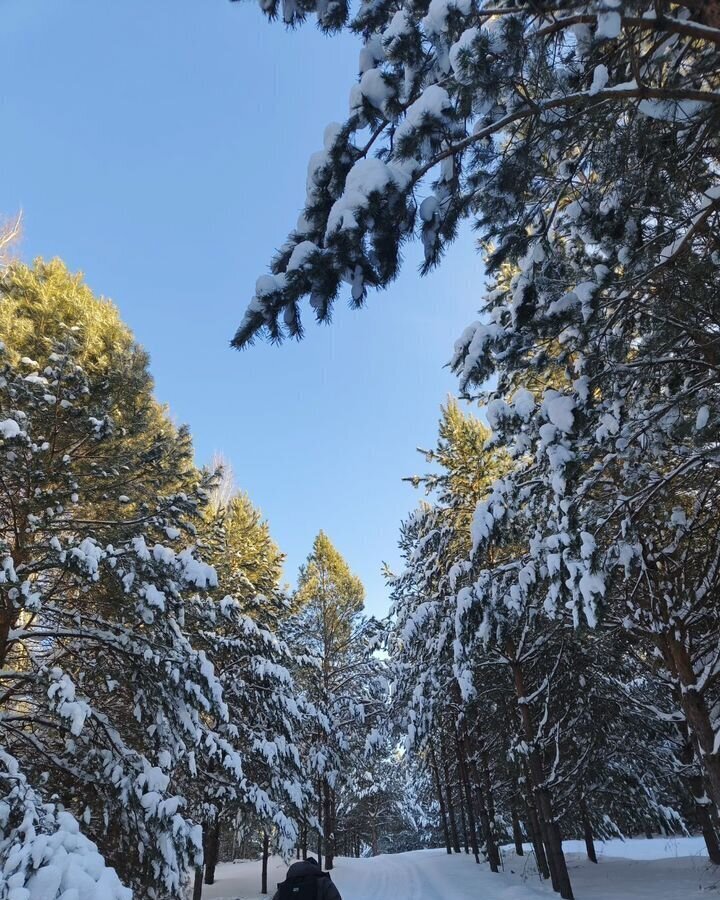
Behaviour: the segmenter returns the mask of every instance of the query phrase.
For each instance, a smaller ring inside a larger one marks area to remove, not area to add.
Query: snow
[[[592,83],[588,93],[590,95],[594,95],[603,89],[607,84],[609,77],[608,69],[604,64],[600,64],[594,68]]]
[[[361,859],[338,858],[332,877],[344,900],[476,900],[481,897],[496,900],[550,900],[554,896],[549,884],[540,881],[529,852],[518,858],[510,848],[504,848],[504,872],[493,875],[486,865],[477,866],[471,857],[464,855],[449,857],[444,850],[435,849]],[[705,897],[716,884],[717,874],[704,857],[704,843],[701,838],[649,839],[622,840],[596,843],[599,865],[588,863],[582,841],[566,841],[565,846],[577,900],[690,900]],[[272,897],[277,885],[285,876],[286,866],[280,858],[271,858],[268,869],[269,895],[260,894],[260,861],[254,861],[220,864],[216,870],[216,883],[203,889],[202,900],[259,900],[264,896]]]
[[[458,41],[454,43],[450,49],[449,56],[450,63],[454,73],[459,80],[462,80],[462,62],[461,58],[464,53],[471,50],[473,44],[480,35],[480,29],[476,27],[471,27],[463,32]]]
[[[616,11],[612,10],[607,10],[598,14],[598,24],[595,37],[598,39],[615,39],[620,35],[622,24],[621,14]]]
[[[18,423],[13,419],[7,419],[0,422],[0,433],[4,439],[8,439],[13,438],[20,434],[21,429]]]
[[[395,136],[397,141],[411,136],[413,131],[421,125],[427,118],[443,119],[446,112],[452,105],[448,92],[436,83],[426,88],[417,100],[408,108],[406,117],[397,128]]]
[[[547,390],[544,396],[543,409],[546,414],[549,421],[560,430],[567,433],[572,430],[574,422],[574,402],[572,397],[564,396],[553,390]]]
[[[358,85],[353,86],[350,96],[350,111],[361,108],[363,98],[367,100],[372,106],[383,112],[385,111],[385,104],[393,95],[392,87],[384,77],[382,71],[376,68],[371,68],[364,72]]]
[[[306,240],[299,243],[295,246],[289,259],[287,266],[287,272],[302,268],[305,264],[310,256],[318,249],[315,243]]]
[[[405,9],[400,9],[394,15],[388,26],[384,30],[382,38],[382,43],[389,53],[393,51],[395,45],[399,40],[412,32],[412,21]]]
[[[398,167],[388,165],[379,159],[369,158],[360,160],[354,164],[346,179],[344,192],[333,205],[327,219],[327,236],[337,230],[357,227],[356,213],[367,208],[371,194],[381,194],[392,184],[401,184],[404,180]]]
[[[0,750],[0,764],[11,778],[6,780],[11,790],[0,803],[0,858],[4,859],[0,873],[0,895],[7,900],[132,900],[132,891],[122,886],[114,869],[107,867],[96,845],[82,834],[77,820],[68,812],[51,804],[41,804],[38,797],[27,783],[15,760]],[[14,822],[11,814],[13,809],[18,818]]]
[[[515,412],[523,421],[528,422],[535,408],[535,398],[531,391],[525,388],[520,388],[515,394],[512,401],[512,406]]]

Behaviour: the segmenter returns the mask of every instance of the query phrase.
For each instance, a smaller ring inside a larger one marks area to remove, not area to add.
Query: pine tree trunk
[[[465,854],[469,854],[470,850],[469,845],[469,840],[465,807],[465,802],[464,802],[462,786],[458,780],[458,785],[457,787],[459,799],[459,805],[461,817],[461,824],[463,835],[463,846]]]
[[[528,756],[528,764],[537,804],[540,828],[546,850],[549,869],[554,890],[558,892],[564,900],[574,900],[567,864],[563,852],[560,831],[554,816],[551,794],[545,783],[545,776],[543,764],[540,754],[534,743],[534,732],[530,708],[525,699],[527,695],[521,664],[517,660],[511,664],[521,720],[526,741],[529,747]],[[516,655],[512,652],[508,654],[511,659]]]
[[[268,870],[269,848],[269,836],[267,832],[263,832],[262,866],[261,879],[261,894],[268,894]]]
[[[208,827],[205,863],[205,875],[204,880],[205,884],[210,885],[214,884],[215,878],[215,872],[219,854],[221,831],[219,816],[217,816],[213,822]]]
[[[475,763],[470,764],[477,787],[479,808],[488,861],[492,872],[496,873],[500,870],[501,862],[500,852],[495,834],[494,822],[495,818],[495,810],[488,754],[483,750],[481,754],[482,766],[482,787]]]
[[[193,900],[201,900],[203,888],[203,866],[196,866],[195,869],[193,891]]]
[[[438,769],[434,751],[431,747],[430,756],[430,762],[439,805],[442,827],[447,853],[448,855],[452,855],[452,850],[450,840],[450,836],[446,811]]]
[[[539,820],[533,797],[528,797],[527,802],[529,835],[534,851],[538,870],[545,881],[550,878],[550,871],[540,829]]]
[[[708,853],[708,857],[713,864],[720,865],[720,844],[716,830],[708,807],[699,804],[696,808],[696,810]]]
[[[681,694],[683,711],[690,730],[700,750],[699,760],[705,771],[710,795],[716,807],[720,809],[720,754],[715,747],[715,735],[707,705],[703,693],[696,690],[696,678],[690,656],[684,644],[671,634],[664,634],[663,638],[665,642],[666,656],[671,658],[675,673],[684,689]]]
[[[459,854],[461,851],[457,823],[457,819],[453,802],[453,796],[448,763],[445,762],[443,767],[446,792],[447,808],[454,852]]]
[[[318,778],[318,823],[317,846],[317,859],[319,864],[322,864],[323,854],[323,806],[322,781]]]
[[[523,837],[517,808],[514,803],[511,808],[512,827],[513,839],[516,855],[520,856],[524,856]]]
[[[480,858],[479,849],[477,841],[477,832],[474,812],[473,807],[473,800],[465,753],[464,745],[461,739],[456,735],[459,771],[461,780],[465,794],[470,843],[476,863],[480,864]]]
[[[594,838],[592,826],[588,812],[585,798],[579,799],[579,808],[582,816],[583,830],[587,854],[589,861],[596,864],[598,862],[594,844]]]
[[[710,810],[712,802],[707,798],[703,778],[697,771],[693,771],[694,763],[701,765],[686,722],[680,722],[678,728],[682,742],[679,758],[681,763],[691,772],[686,776],[689,792],[693,800],[697,819],[703,834],[710,861],[720,866],[720,845]]]
[[[332,811],[332,803],[331,790],[327,780],[323,779],[323,811],[325,838],[325,870],[328,871],[332,870],[334,865],[335,847],[334,821]]]

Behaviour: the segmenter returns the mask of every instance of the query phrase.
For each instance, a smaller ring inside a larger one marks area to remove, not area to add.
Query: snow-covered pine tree
[[[293,777],[274,766],[278,756],[294,756],[287,734],[296,711],[289,675],[281,663],[288,655],[276,639],[245,616],[231,595],[217,596],[217,574],[196,552],[197,532],[213,479],[196,472],[188,431],[175,429],[152,396],[146,358],[109,303],[99,301],[58,262],[33,267],[11,264],[0,280],[0,334],[4,340],[0,386],[0,453],[3,459],[0,510],[0,729],[3,748],[3,888],[42,885],[42,900],[51,900],[73,886],[73,873],[88,864],[106,896],[126,897],[111,869],[103,869],[88,837],[125,883],[147,898],[183,897],[187,869],[202,858],[201,830],[194,818],[197,795],[214,804],[229,797],[272,820],[285,847],[294,843],[296,831],[291,815],[299,800]],[[78,855],[78,865],[57,873],[58,858],[65,852]],[[216,673],[213,659],[232,660],[234,678]],[[230,721],[231,711],[246,716],[239,726]]]
[[[352,846],[353,839],[373,855],[417,849],[421,845],[420,834],[426,825],[427,815],[419,799],[415,780],[417,773],[400,751],[384,752],[379,749],[352,773],[352,777],[346,779],[346,787],[338,804],[338,825],[336,837],[339,846]]]
[[[259,333],[301,335],[299,301],[307,295],[318,318],[324,320],[345,283],[355,304],[364,302],[367,287],[387,285],[398,271],[401,244],[417,235],[422,238],[428,267],[439,262],[461,219],[470,218],[480,232],[495,281],[487,292],[481,317],[458,340],[452,362],[466,393],[495,377],[488,413],[497,439],[518,462],[512,476],[500,481],[474,518],[473,569],[463,569],[456,585],[467,611],[477,606],[490,633],[508,622],[572,615],[575,627],[594,626],[608,608],[626,609],[625,622],[659,649],[675,682],[710,791],[716,802],[720,764],[714,699],[718,627],[708,598],[718,574],[712,540],[693,542],[690,534],[716,534],[716,473],[718,275],[720,34],[706,4],[603,1],[522,6],[461,0],[432,0],[431,4],[360,5],[349,26],[363,36],[359,83],[352,88],[349,121],[327,131],[325,149],[311,160],[306,208],[268,275],[262,277],[234,342],[243,347]],[[289,22],[315,9],[325,26],[324,5],[286,5]]]
[[[198,784],[196,802],[203,813],[206,850],[205,882],[213,883],[222,830],[226,827],[267,833],[273,850],[287,855],[299,841],[298,822],[308,814],[314,791],[306,770],[307,762],[301,755],[301,735],[316,720],[313,708],[298,693],[292,675],[297,663],[288,646],[273,633],[289,610],[289,602],[279,585],[283,557],[269,534],[269,527],[246,495],[232,491],[222,498],[216,485],[210,493],[210,503],[198,528],[198,544],[206,560],[214,567],[220,584],[208,591],[216,606],[216,624],[210,632],[200,631],[195,639],[213,661],[228,709],[228,724],[217,726],[226,730],[228,739],[243,752],[243,769],[247,790],[214,768]]]
[[[453,583],[467,570],[466,549],[456,531],[492,483],[487,472],[508,467],[509,461],[492,448],[462,441],[464,428],[448,429],[444,418],[438,451],[426,455],[444,467],[421,481],[434,490],[433,504],[425,504],[405,524],[401,546],[407,567],[392,581],[394,605],[389,642],[396,703],[409,748],[424,751],[445,808],[448,845],[459,846],[458,830],[473,832],[470,810],[476,809],[481,841],[492,864],[497,841],[513,839],[522,850],[523,828],[533,845],[540,871],[558,881],[556,850],[547,832],[547,822],[558,821],[567,833],[584,834],[592,857],[592,832],[601,837],[628,831],[682,830],[683,791],[673,760],[673,717],[661,714],[663,688],[636,659],[637,640],[608,618],[601,628],[574,633],[572,618],[549,620],[531,606],[508,610],[500,595],[489,630],[484,604],[466,604],[467,592],[456,592]],[[508,538],[509,544],[524,540],[517,529]],[[474,461],[475,481],[457,475],[471,472]],[[525,687],[518,696],[518,677]],[[505,551],[498,547],[497,564]]]
[[[300,572],[294,605],[298,611],[287,623],[283,631],[291,647],[297,650],[299,667],[295,677],[306,701],[318,718],[307,726],[303,753],[316,782],[316,815],[306,821],[306,831],[316,829],[318,857],[325,855],[325,868],[332,869],[338,828],[345,829],[338,819],[346,789],[352,790],[352,779],[367,766],[365,755],[380,736],[379,726],[384,718],[387,687],[384,662],[377,654],[382,638],[382,629],[377,621],[363,614],[364,588],[327,536],[321,531],[314,542],[312,551]]]
[[[194,753],[205,754],[206,713],[226,718],[220,686],[204,653],[194,650],[183,631],[187,599],[214,580],[214,572],[195,557],[191,549],[171,548],[199,499],[191,493],[150,496],[148,490],[136,501],[132,485],[145,465],[158,471],[166,464],[176,473],[190,466],[188,442],[181,433],[177,441],[155,445],[156,457],[145,462],[134,453],[119,454],[106,386],[88,379],[69,351],[72,336],[47,358],[4,367],[0,399],[3,464],[2,607],[0,650],[2,665],[2,742],[33,789],[49,800],[54,797],[92,828],[93,837],[129,883],[142,887],[148,896],[180,895],[185,868],[199,850],[197,828],[181,814],[185,801],[172,790],[175,767],[194,766]],[[231,761],[234,754],[223,742],[217,749],[219,762]]]

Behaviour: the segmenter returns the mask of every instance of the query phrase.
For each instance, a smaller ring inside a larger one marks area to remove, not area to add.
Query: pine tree
[[[352,88],[350,118],[326,133],[325,147],[311,162],[305,211],[266,276],[262,277],[234,341],[242,347],[259,334],[301,336],[300,301],[307,296],[318,320],[326,320],[345,283],[355,305],[363,304],[368,288],[388,286],[397,273],[405,241],[422,239],[426,270],[438,264],[463,219],[470,219],[480,235],[490,278],[479,318],[458,338],[451,363],[463,392],[485,404],[495,443],[515,462],[510,473],[497,480],[473,516],[471,551],[455,567],[446,602],[460,608],[455,679],[461,691],[479,652],[476,629],[504,651],[513,672],[526,741],[538,722],[522,698],[541,690],[546,675],[509,635],[529,632],[544,647],[564,621],[577,635],[616,621],[635,634],[647,655],[658,654],[690,727],[692,745],[711,797],[717,806],[719,778],[717,699],[718,621],[710,598],[716,590],[717,477],[716,434],[720,414],[716,353],[720,212],[718,100],[720,41],[715,4],[629,2],[532,5],[434,0],[429,6],[365,4],[329,24],[320,4],[285,8],[291,22],[316,9],[323,27],[348,26],[363,36],[359,83]],[[529,760],[546,827],[558,820],[539,789],[546,781],[541,760]],[[570,882],[563,872],[555,886],[569,898]],[[442,541],[442,530],[430,524],[427,543]],[[571,672],[563,651],[557,671]]]
[[[317,830],[319,856],[324,848],[325,868],[332,869],[340,828],[338,816],[343,807],[347,779],[352,779],[357,769],[365,765],[364,757],[368,742],[372,745],[373,731],[384,714],[386,687],[383,662],[375,654],[381,639],[380,623],[363,615],[364,588],[327,536],[321,531],[316,538],[306,564],[301,567],[294,603],[299,612],[287,624],[288,641],[302,654],[297,679],[304,692],[304,697],[316,713],[317,722],[306,736],[305,754],[316,779],[317,814],[306,823]]]
[[[58,861],[66,850],[99,881],[104,896],[127,897],[112,869],[145,898],[183,897],[187,870],[202,861],[201,821],[209,810],[232,804],[271,823],[284,850],[295,844],[305,788],[290,733],[303,714],[294,697],[287,647],[242,612],[249,593],[238,600],[220,590],[216,571],[197,552],[213,477],[195,470],[188,430],[174,428],[152,397],[146,357],[110,305],[95,298],[57,262],[34,270],[13,263],[2,277],[3,305],[0,392],[0,453],[3,461],[0,506],[0,722],[6,838],[2,843],[2,888],[42,884],[49,900],[76,886],[58,875]],[[108,864],[103,868],[90,838]]]
[[[279,585],[283,557],[270,535],[269,527],[245,493],[238,493],[232,485],[232,471],[225,460],[214,460],[224,467],[211,474],[215,481],[204,516],[198,528],[198,545],[216,572],[219,586],[209,591],[218,612],[216,626],[205,649],[213,661],[228,709],[228,739],[243,752],[243,771],[249,790],[242,790],[214,770],[208,773],[212,786],[201,780],[195,801],[204,824],[205,846],[205,883],[212,884],[224,829],[229,825],[232,829],[266,834],[274,850],[287,854],[298,841],[298,826],[312,800],[312,788],[298,744],[300,735],[314,719],[314,712],[297,693],[293,675],[297,661],[287,645],[274,634],[280,622],[289,615],[290,603]],[[234,618],[223,623],[221,612],[233,606]]]

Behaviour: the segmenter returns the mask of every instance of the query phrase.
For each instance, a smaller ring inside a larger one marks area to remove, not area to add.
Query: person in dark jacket
[[[320,865],[315,858],[309,856],[306,860],[293,863],[288,870],[285,882],[280,884],[272,900],[284,900],[285,897],[292,898],[293,896],[312,897],[317,900],[342,900],[340,893],[332,881],[329,873],[323,872]]]

